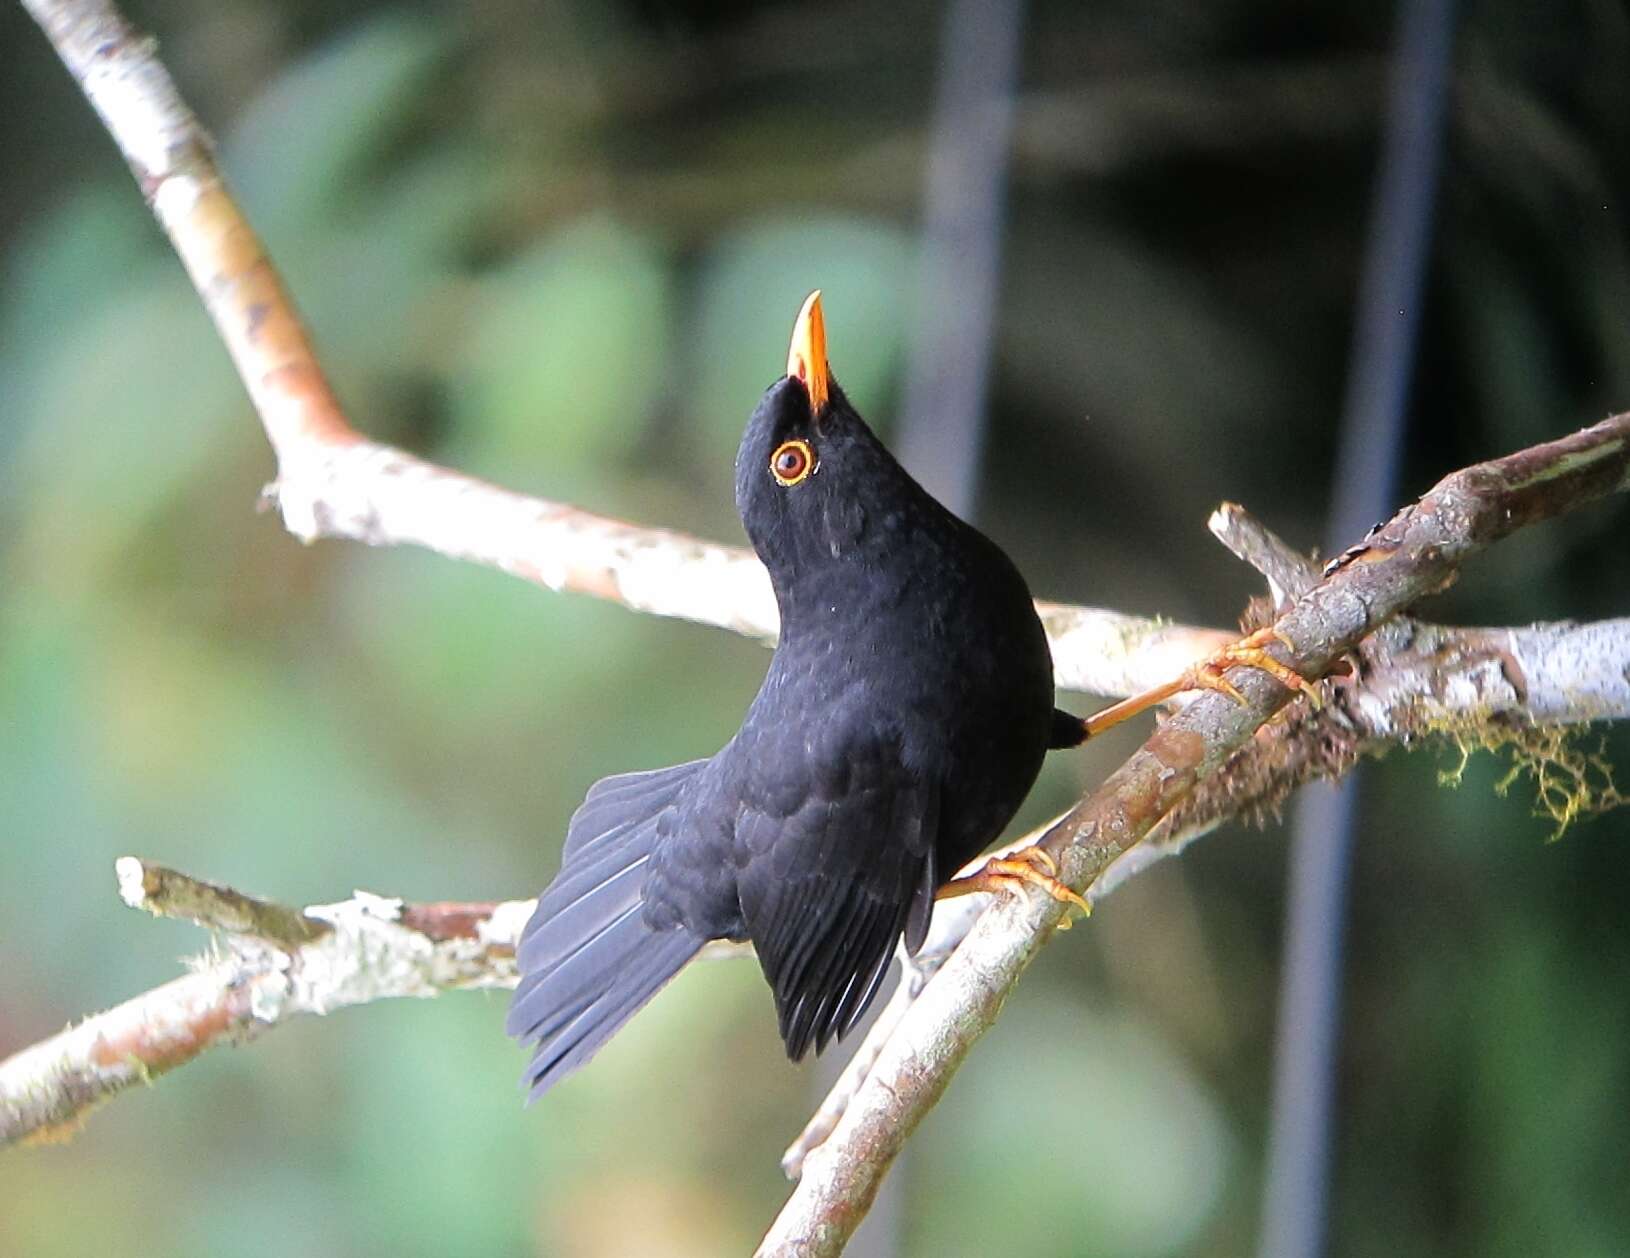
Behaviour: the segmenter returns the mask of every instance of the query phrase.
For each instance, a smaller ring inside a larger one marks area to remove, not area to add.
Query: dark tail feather
[[[532,1061],[524,1076],[532,1100],[582,1065],[701,948],[705,940],[680,928],[656,931],[645,923],[641,894],[649,860],[658,837],[657,817],[670,805],[696,764],[646,774],[624,775],[598,783],[573,818],[564,849],[564,866],[544,894],[524,931],[517,955],[521,978],[508,1015],[507,1033],[534,1047]]]

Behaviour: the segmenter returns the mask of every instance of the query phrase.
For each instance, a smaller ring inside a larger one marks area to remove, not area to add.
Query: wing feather
[[[913,943],[920,944],[932,905],[933,843],[937,833],[937,789],[902,763],[896,742],[873,733],[855,738],[798,739],[797,748],[811,750],[807,758],[782,753],[765,757],[776,773],[773,786],[757,792],[750,776],[736,830],[739,890],[744,918],[776,1000],[781,1033],[789,1056],[796,1060],[850,1031],[877,992],[896,946],[909,924]],[[792,790],[801,763],[810,765]]]

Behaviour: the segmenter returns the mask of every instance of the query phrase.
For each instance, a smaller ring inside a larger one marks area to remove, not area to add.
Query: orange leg
[[[946,899],[974,893],[1016,893],[1026,886],[1038,887],[1054,898],[1080,908],[1085,914],[1090,914],[1091,906],[1085,899],[1057,878],[1057,864],[1049,853],[1038,846],[1032,845],[1003,856],[990,858],[978,872],[952,880],[936,892],[936,899]]]
[[[1190,668],[1173,681],[1118,702],[1085,719],[1086,735],[1090,738],[1184,691],[1203,689],[1219,690],[1242,704],[1245,698],[1225,677],[1226,670],[1238,666],[1255,667],[1267,673],[1286,687],[1306,694],[1315,707],[1319,704],[1317,686],[1263,649],[1268,641],[1275,640],[1293,651],[1293,645],[1276,628],[1269,627],[1250,634]]]

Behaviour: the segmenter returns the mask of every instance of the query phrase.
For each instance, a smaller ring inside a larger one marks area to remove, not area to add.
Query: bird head
[[[780,596],[795,575],[856,559],[874,558],[887,537],[934,504],[891,456],[852,407],[828,369],[823,314],[818,290],[807,298],[795,322],[785,375],[769,387],[752,415],[738,451],[735,474],[737,506],[753,546],[768,568]]]

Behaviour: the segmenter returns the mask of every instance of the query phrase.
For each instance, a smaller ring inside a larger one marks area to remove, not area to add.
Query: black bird
[[[943,508],[897,464],[829,376],[818,292],[807,300],[796,324],[787,375],[768,388],[749,422],[735,462],[735,499],[751,543],[769,571],[780,610],[780,636],[767,675],[737,734],[712,758],[601,780],[569,822],[560,872],[542,896],[519,946],[520,983],[508,1017],[508,1033],[535,1047],[526,1077],[533,1099],[581,1065],[711,939],[752,940],[773,994],[786,1051],[795,1061],[851,1030],[874,996],[901,936],[913,953],[925,938],[935,897],[955,872],[993,842],[1027,796],[1049,747],[1075,746],[1087,736],[1086,722],[1055,709],[1051,653],[1024,579],[997,545]],[[1023,859],[989,867],[993,878],[1022,878],[1081,904],[1078,896]]]

